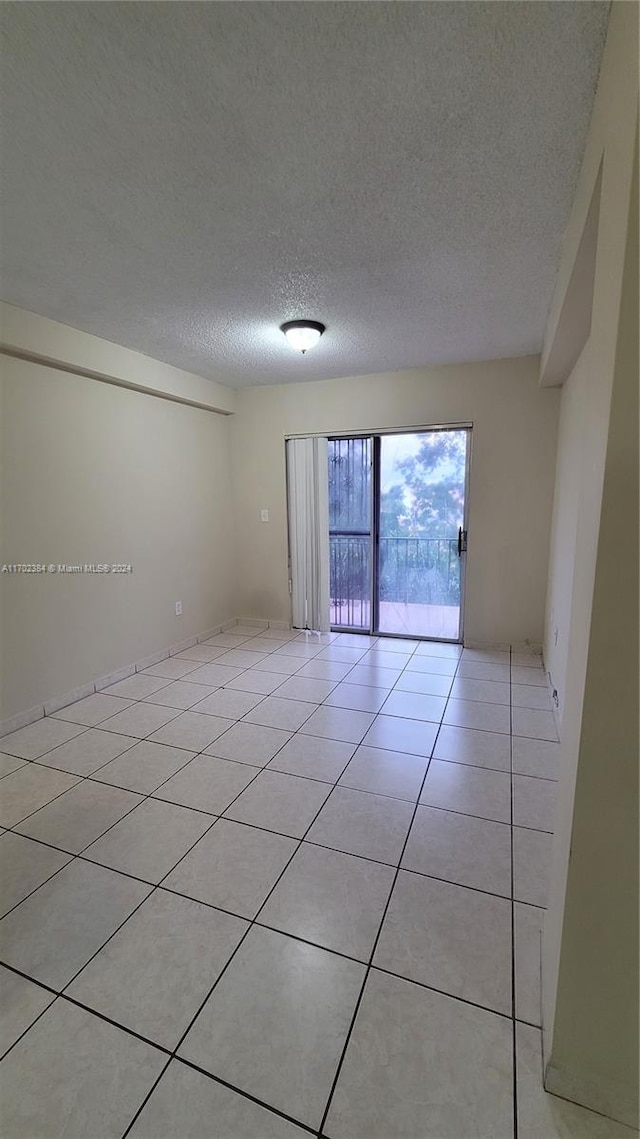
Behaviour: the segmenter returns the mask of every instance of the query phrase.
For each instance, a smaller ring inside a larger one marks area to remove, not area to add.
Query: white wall
[[[539,389],[537,357],[465,365],[440,367],[319,382],[255,388],[239,392],[237,410],[231,425],[236,534],[239,609],[241,615],[289,621],[285,484],[285,436],[289,434],[343,432],[473,421],[473,433],[467,569],[465,637],[468,641],[541,643],[542,637],[559,397],[556,391]],[[270,524],[260,523],[260,508],[270,509]]]
[[[638,1124],[638,638],[638,313],[637,158],[638,100],[638,6],[614,2],[585,158],[563,252],[542,367],[563,334],[561,313],[585,218],[602,163],[602,184],[590,337],[563,390],[546,629],[545,657],[560,693],[562,710],[562,765],[549,902],[543,946],[543,1021],[547,1089],[629,1124]]]
[[[3,621],[2,653],[2,719],[6,719],[235,616],[232,563],[228,417],[26,361],[2,359],[2,563],[132,563],[134,574],[117,576],[0,575]],[[175,617],[175,600],[183,601],[183,616]]]

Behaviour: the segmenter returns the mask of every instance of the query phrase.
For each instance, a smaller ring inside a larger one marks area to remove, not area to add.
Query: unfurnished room
[[[639,566],[638,555],[638,6],[635,0],[222,0],[5,2],[0,7],[0,1122],[4,1139],[623,1139],[638,1135]]]

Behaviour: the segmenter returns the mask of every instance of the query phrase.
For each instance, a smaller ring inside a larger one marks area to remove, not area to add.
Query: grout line
[[[513,1071],[512,1076],[513,1098],[513,1139],[518,1139],[517,1062],[516,1017],[516,941],[515,918],[515,878],[514,855],[514,805],[513,782],[513,721],[511,651],[510,653],[510,735],[509,739],[510,749],[510,808],[511,826],[510,830],[511,860],[511,989],[512,1015],[512,1061]]]

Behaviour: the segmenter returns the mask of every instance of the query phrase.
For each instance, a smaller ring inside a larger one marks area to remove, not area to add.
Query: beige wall
[[[284,439],[287,434],[340,432],[473,421],[473,432],[466,598],[465,638],[469,641],[541,642],[542,636],[559,394],[539,387],[537,357],[455,366],[448,366],[311,383],[255,388],[241,392],[231,426],[237,550],[239,608],[241,615],[288,621],[290,613],[288,590]],[[270,509],[270,524],[260,523],[260,508]]]
[[[235,616],[229,535],[231,528],[228,417],[24,361],[2,359],[2,562],[133,563],[134,573],[121,576],[2,575],[2,719],[6,719]],[[175,616],[175,600],[183,601],[183,616]]]
[[[543,946],[543,1021],[547,1089],[629,1124],[638,1122],[638,549],[638,379],[637,202],[638,14],[636,4],[614,3],[594,111],[551,316],[546,355],[563,331],[558,316],[601,161],[602,183],[591,335],[563,391],[553,537],[547,610],[545,657],[560,691],[562,707],[562,766],[549,903]]]

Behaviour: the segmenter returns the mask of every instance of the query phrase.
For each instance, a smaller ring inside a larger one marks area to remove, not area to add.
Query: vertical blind
[[[292,623],[294,627],[324,632],[329,631],[329,522],[328,499],[328,442],[326,438],[309,437],[288,440],[286,445],[289,531],[289,545],[292,599]]]

